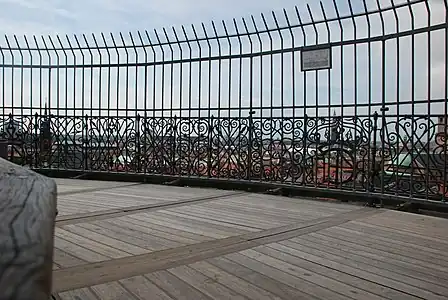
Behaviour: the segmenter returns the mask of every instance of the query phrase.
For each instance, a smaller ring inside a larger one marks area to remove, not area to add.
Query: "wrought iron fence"
[[[333,0],[296,7],[292,10],[265,16],[194,27],[131,34],[27,38],[6,37],[0,48],[1,139],[8,144],[8,159],[35,169],[76,170],[87,172],[114,172],[230,179],[279,183],[321,189],[334,189],[444,201],[448,194],[447,139],[447,41],[448,1],[415,1],[372,0],[337,2]]]

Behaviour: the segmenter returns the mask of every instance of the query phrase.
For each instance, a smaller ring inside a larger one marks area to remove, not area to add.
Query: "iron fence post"
[[[374,193],[375,191],[375,178],[377,175],[376,154],[377,156],[377,141],[378,121],[378,114],[376,110],[373,115],[373,145],[371,145],[371,155],[372,157],[370,171],[370,181],[369,192]],[[375,203],[371,202],[370,204],[372,205]]]

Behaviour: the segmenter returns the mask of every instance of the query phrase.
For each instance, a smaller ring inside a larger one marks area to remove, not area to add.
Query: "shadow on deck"
[[[54,262],[53,289],[57,299],[195,299],[369,299],[448,299],[448,260],[448,220],[438,218],[333,202],[312,201],[295,198],[206,189],[173,187],[115,182],[102,182],[58,179],[58,204],[59,214],[56,225]]]

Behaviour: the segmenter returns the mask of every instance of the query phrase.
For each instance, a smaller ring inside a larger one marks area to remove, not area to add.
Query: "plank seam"
[[[57,227],[61,226],[87,222],[92,221],[103,220],[127,215],[144,212],[161,210],[173,207],[178,207],[192,204],[199,203],[232,197],[242,195],[247,193],[243,192],[235,192],[223,195],[219,195],[204,197],[175,201],[171,201],[163,203],[159,203],[144,205],[132,206],[123,208],[111,209],[113,210],[100,211],[72,216],[63,216],[57,219],[56,222]]]
[[[116,259],[82,266],[78,266],[54,271],[54,291],[59,292],[75,289],[118,280],[135,276],[172,268],[183,265],[190,264],[194,262],[220,256],[245,250],[262,245],[283,240],[317,231],[353,220],[384,212],[383,210],[367,208],[363,208],[354,211],[305,223],[299,223],[295,224],[295,229],[291,229],[291,225],[270,229],[260,232],[254,232],[234,237],[227,238],[185,246],[174,249],[169,249],[131,257]],[[86,281],[84,278],[90,278]]]

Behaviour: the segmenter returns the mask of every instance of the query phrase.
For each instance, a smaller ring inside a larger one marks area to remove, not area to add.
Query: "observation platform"
[[[296,299],[366,300],[385,299],[448,299],[448,220],[434,217],[366,207],[333,201],[312,201],[305,199],[239,192],[118,182],[109,182],[57,179],[59,215],[56,222],[53,285],[55,299],[89,300],[138,299],[158,300],[185,299]]]

